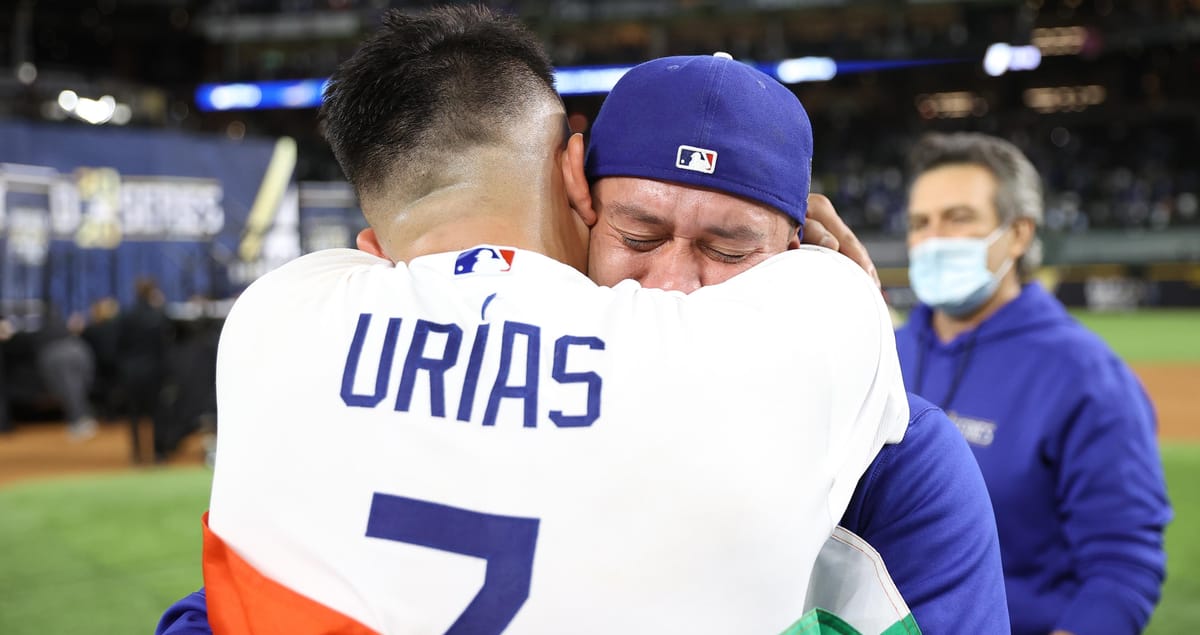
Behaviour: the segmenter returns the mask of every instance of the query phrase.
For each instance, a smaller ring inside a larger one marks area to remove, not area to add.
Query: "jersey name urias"
[[[533,252],[491,245],[394,264],[354,250],[328,250],[303,257],[259,279],[239,298],[223,329],[218,362],[219,438],[205,548],[205,579],[214,633],[783,633],[802,616],[814,562],[845,508],[859,478],[883,444],[900,440],[909,419],[889,315],[876,288],[856,265],[831,251],[805,247],[776,256],[725,283],[686,294],[645,289],[632,282],[600,288],[576,270]]]

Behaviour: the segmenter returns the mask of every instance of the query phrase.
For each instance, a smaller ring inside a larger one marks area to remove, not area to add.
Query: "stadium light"
[[[988,113],[988,104],[986,100],[977,94],[969,91],[948,92],[918,95],[915,100],[915,105],[920,115],[925,119],[942,118],[964,118],[970,116],[980,117]]]
[[[213,110],[254,109],[260,106],[262,99],[262,92],[260,88],[252,84],[237,83],[207,87],[202,86],[197,95],[197,101],[203,109]]]
[[[117,102],[113,96],[105,95],[97,99],[81,97],[74,91],[68,89],[60,92],[55,103],[46,105],[52,111],[57,104],[59,114],[43,111],[52,118],[59,119],[66,118],[61,112],[93,125],[98,125],[111,122],[117,125],[126,125],[132,117],[132,109],[126,104]]]
[[[314,108],[320,105],[327,79],[307,79],[303,80],[221,84],[204,84],[198,87],[195,94],[196,105],[203,111],[218,111],[293,108]],[[608,93],[616,83],[634,65],[604,65],[600,66],[562,67],[555,69],[555,86],[562,96],[596,95]],[[837,74],[837,64],[833,59],[813,57],[785,60],[777,64],[751,64],[768,74],[775,76],[785,83],[828,80]]]
[[[132,110],[129,105],[122,103],[117,103],[114,109],[111,121],[114,125],[122,126],[128,124],[132,117]]]
[[[1026,106],[1040,113],[1048,113],[1070,111],[1079,112],[1089,107],[1104,103],[1107,96],[1105,88],[1099,85],[1087,85],[1083,86],[1064,86],[1026,89],[1023,95]]]
[[[1012,47],[1012,56],[1009,66],[1009,71],[1027,71],[1034,70],[1039,67],[1042,57],[1041,51],[1035,46],[1028,45]]]
[[[619,79],[634,66],[628,65],[615,66],[565,67],[555,69],[555,85],[559,93],[564,96],[598,94],[604,94],[610,91]]]
[[[76,117],[88,123],[95,125],[106,123],[112,119],[116,109],[116,101],[112,96],[106,95],[96,100],[80,97],[73,113]]]
[[[17,67],[16,76],[19,82],[24,85],[30,85],[37,79],[38,73],[36,65],[31,62],[23,62]]]
[[[305,79],[276,81],[200,85],[195,92],[195,102],[201,111],[217,111],[319,107],[328,79]],[[959,59],[875,60],[857,60],[841,62],[825,57],[804,57],[764,63],[742,61],[787,84],[827,81],[840,74],[882,71],[897,68],[919,67],[967,61]],[[560,67],[555,69],[555,85],[561,96],[599,95],[609,92],[616,83],[634,65],[598,65],[594,66]],[[1011,50],[1006,60],[1012,60]]]
[[[1031,35],[1031,43],[1039,49],[1043,56],[1074,55],[1081,53],[1088,39],[1088,32],[1085,27],[1075,26],[1071,27],[1050,27],[1033,29]]]
[[[983,61],[983,68],[988,75],[998,77],[1009,71],[1024,71],[1036,69],[1040,64],[1042,55],[1040,50],[1035,46],[1014,46],[1004,43],[994,43],[988,48]]]
[[[832,58],[824,57],[805,57],[782,60],[776,67],[774,71],[775,76],[783,83],[788,84],[816,81],[828,81],[837,75],[837,64]]]
[[[302,80],[285,80],[249,83],[217,84],[203,84],[197,89],[195,97],[198,107],[205,111],[222,111],[235,110],[312,108],[320,105],[327,79],[306,79]]]
[[[69,113],[74,111],[79,101],[78,95],[73,90],[64,90],[59,93],[57,100],[58,105],[65,111]]]

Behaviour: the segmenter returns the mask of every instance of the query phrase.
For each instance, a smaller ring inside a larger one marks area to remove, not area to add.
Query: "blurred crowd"
[[[1086,25],[1089,31],[1080,52],[1092,57],[1105,48],[1122,47],[1125,39],[1151,39],[1174,27],[1187,31],[1186,22],[1200,18],[1200,0],[1141,0],[1134,2],[1055,0],[1031,0],[1025,3],[852,3],[848,6],[780,2],[768,0],[640,0],[636,2],[601,2],[597,0],[507,0],[486,3],[495,10],[514,14],[536,26],[556,65],[636,63],[659,56],[726,50],[739,59],[767,60],[820,54],[840,59],[962,58],[977,55],[992,42],[1027,40],[1030,30],[1039,26]],[[372,25],[387,8],[422,11],[433,3],[417,0],[202,0],[195,6],[199,20],[248,20],[276,15],[301,21],[335,12],[354,17],[356,34]],[[300,46],[264,42],[246,47],[236,62],[239,79],[281,79],[324,75],[355,49],[357,38],[334,28],[335,35]]]
[[[1132,126],[1113,124],[1078,128],[1054,127],[1042,134],[1017,129],[1004,134],[1026,152],[1043,176],[1046,193],[1045,232],[1081,232],[1092,228],[1161,230],[1182,226],[1200,226],[1200,166],[1191,153],[1200,141],[1200,126]],[[863,232],[903,233],[908,172],[904,163],[904,154],[920,134],[847,131],[844,138],[818,140],[814,162],[814,190],[829,195],[851,226]]]
[[[184,437],[203,426],[215,426],[215,363],[220,321],[207,319],[173,320],[168,317],[163,294],[152,278],[139,278],[135,284],[135,302],[121,308],[114,298],[103,298],[93,303],[87,315],[75,314],[65,316],[54,306],[45,307],[35,322],[25,315],[23,330],[15,328],[12,320],[0,319],[0,432],[12,431],[14,414],[20,418],[59,417],[66,421],[67,438],[80,443],[96,436],[100,420],[126,420],[130,438],[130,458],[133,463],[166,461]]]

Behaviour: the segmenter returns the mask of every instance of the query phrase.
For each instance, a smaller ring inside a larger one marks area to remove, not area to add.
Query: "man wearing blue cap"
[[[581,138],[565,139],[565,113],[553,89],[549,64],[532,35],[481,10],[460,8],[413,17],[397,13],[332,78],[323,110],[331,146],[357,193],[371,228],[358,237],[363,252],[330,249],[297,260],[261,278],[240,297],[225,324],[218,361],[218,407],[222,423],[203,555],[209,614],[218,633],[452,633],[807,632],[841,622],[822,611],[831,588],[809,589],[818,555],[832,552],[860,580],[880,580],[864,547],[847,533],[823,550],[858,481],[881,445],[901,439],[909,417],[887,310],[870,278],[852,262],[819,248],[779,255],[726,284],[683,296],[626,283],[602,288],[583,276],[591,211],[570,209],[566,192],[586,189]],[[912,628],[903,603],[885,584],[859,586],[871,608],[844,615],[870,632]],[[680,162],[685,169],[720,171],[720,158],[700,144]],[[790,337],[797,322],[828,337],[812,343]],[[805,194],[780,200],[802,217]]]
[[[718,56],[688,56],[655,60],[634,68],[613,88],[592,128],[585,169],[592,189],[572,191],[572,202],[592,224],[589,275],[603,285],[633,278],[645,285],[687,292],[724,281],[775,254],[798,246],[797,229],[805,223],[813,137],[806,113],[794,95],[775,80],[746,65]],[[878,550],[924,632],[1008,632],[1007,614],[994,517],[980,472],[960,434],[944,413],[919,397],[910,394],[910,426],[903,442],[885,447],[861,482],[842,523]],[[809,396],[798,386],[792,398],[801,403]]]

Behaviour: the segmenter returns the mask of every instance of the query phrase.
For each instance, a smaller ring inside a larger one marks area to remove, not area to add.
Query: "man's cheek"
[[[615,284],[623,280],[634,280],[644,284],[649,269],[653,262],[653,257],[627,249],[623,249],[613,253],[607,265],[607,275],[611,281],[610,285]]]
[[[750,268],[750,265],[717,264],[706,269],[702,282],[704,286],[722,283]]]
[[[610,247],[598,247],[594,244],[589,257],[589,276],[593,281],[602,286],[613,286],[628,277],[622,274],[627,268],[620,265],[619,253]]]
[[[758,264],[769,258],[769,256],[756,254],[748,257],[744,260],[738,263],[715,263],[705,271],[705,277],[703,281],[705,286],[721,283],[749,270]]]

